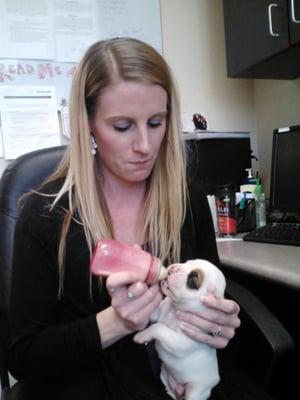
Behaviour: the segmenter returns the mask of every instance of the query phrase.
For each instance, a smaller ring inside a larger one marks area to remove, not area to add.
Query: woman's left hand
[[[183,312],[179,311],[176,315],[181,322],[181,329],[186,335],[197,341],[205,343],[216,348],[225,348],[229,342],[235,335],[235,331],[240,325],[240,320],[238,316],[240,309],[239,305],[235,301],[227,299],[218,299],[212,295],[209,294],[202,297],[202,303],[207,307],[202,311],[196,314],[196,313]]]

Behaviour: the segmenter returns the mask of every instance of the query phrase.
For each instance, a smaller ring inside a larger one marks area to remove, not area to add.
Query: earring
[[[91,135],[91,153],[94,157],[96,154],[97,144],[93,135]]]

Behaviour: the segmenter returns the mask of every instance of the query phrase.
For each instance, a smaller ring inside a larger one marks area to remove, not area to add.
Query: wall
[[[172,69],[177,80],[181,97],[182,111],[191,112],[202,112],[207,117],[210,130],[243,130],[252,132],[252,148],[260,160],[259,167],[267,193],[268,191],[271,154],[272,134],[273,128],[300,123],[299,113],[300,95],[300,80],[289,81],[230,79],[226,75],[226,63],[222,0],[161,0],[162,31],[164,54]],[[6,164],[4,160],[0,160],[0,172]]]
[[[300,79],[295,80],[254,80],[254,102],[256,119],[257,139],[258,149],[259,167],[263,180],[264,185],[267,193],[269,193],[272,142],[273,130],[276,128],[300,124]]]
[[[209,129],[216,130],[241,130],[254,132],[252,139],[252,147],[256,154],[255,125],[253,95],[253,84],[251,80],[234,80],[226,78],[226,66],[222,0],[161,0],[162,33],[164,54],[171,67],[178,82],[181,99],[182,111],[193,113],[202,111],[208,120]],[[0,159],[0,173],[7,163]]]
[[[161,0],[162,26],[164,55],[171,66],[177,79],[180,88],[182,111],[201,112],[208,118],[209,128],[213,130],[254,130],[253,83],[249,80],[236,80],[228,79],[226,75],[226,65],[224,32],[222,0]]]
[[[274,128],[296,124],[300,124],[300,79],[290,81],[286,80],[263,80],[231,79],[226,77],[226,63],[222,0],[161,0],[163,39],[164,53],[174,72],[178,82],[181,95],[181,105],[183,111],[202,111],[208,119],[210,129],[217,130],[248,130],[252,132],[252,148],[259,160],[258,164],[254,164],[254,168],[258,168],[263,180],[266,193],[269,193],[272,144],[272,133]]]

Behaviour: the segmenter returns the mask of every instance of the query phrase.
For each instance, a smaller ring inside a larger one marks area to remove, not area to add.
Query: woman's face
[[[100,157],[101,165],[105,181],[121,181],[125,183],[139,183],[144,181],[149,177],[156,159],[159,153],[160,147],[166,131],[167,109],[167,93],[160,85],[125,81],[121,81],[115,85],[107,87],[99,97],[96,115],[90,123],[90,128],[95,137],[98,146],[97,150]]]

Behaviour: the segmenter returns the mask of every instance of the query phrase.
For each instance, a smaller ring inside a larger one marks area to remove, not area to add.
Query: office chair
[[[28,391],[26,385],[18,382],[13,389],[10,389],[10,384],[8,372],[9,346],[10,338],[8,316],[8,311],[10,291],[11,271],[13,250],[14,234],[14,228],[20,212],[18,201],[23,194],[38,187],[45,178],[50,175],[61,159],[65,151],[66,146],[60,146],[51,148],[34,151],[21,156],[11,163],[4,171],[0,183],[0,375],[2,395],[1,393],[1,400],[27,399],[27,395],[23,394]]]
[[[2,391],[1,400],[31,400],[29,386],[35,383],[19,381],[11,387],[8,374],[9,346],[10,339],[8,315],[14,234],[14,228],[20,212],[18,199],[25,193],[37,187],[53,170],[65,152],[65,146],[57,147],[39,150],[20,156],[6,168],[0,182],[0,375]],[[249,291],[232,281],[227,282],[227,295],[235,299],[241,306],[242,327],[238,330],[236,335],[225,350],[229,358],[233,359],[237,366],[243,370],[257,382],[267,388],[270,383],[274,374],[284,355],[293,349],[294,344],[290,335],[269,310]],[[259,366],[256,360],[250,360],[254,353],[260,356]],[[255,343],[255,350],[253,350],[253,343]]]

